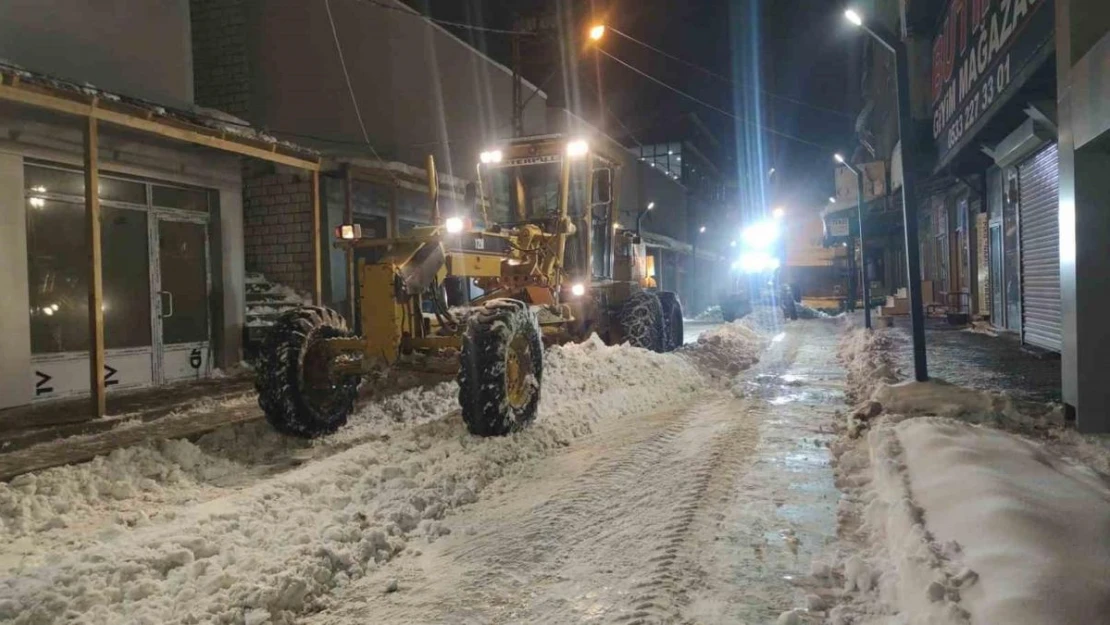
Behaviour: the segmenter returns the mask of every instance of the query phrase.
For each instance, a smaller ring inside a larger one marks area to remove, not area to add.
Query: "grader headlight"
[[[491,164],[500,163],[503,158],[503,154],[501,150],[491,150],[480,153],[480,162],[483,164]]]
[[[451,217],[445,220],[445,225],[446,231],[450,234],[457,234],[462,232],[464,228],[464,219],[457,217]]]
[[[584,140],[572,140],[567,145],[567,156],[571,158],[579,158],[585,156],[589,151],[589,144]]]

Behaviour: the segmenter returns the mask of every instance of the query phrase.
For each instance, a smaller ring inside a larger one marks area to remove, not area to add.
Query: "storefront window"
[[[84,211],[83,205],[29,197],[27,201],[27,239],[32,353],[38,354],[88,350],[88,267]]]
[[[25,169],[25,190],[30,193],[84,197],[84,174],[77,172],[47,167],[28,165]],[[111,177],[101,176],[99,183],[99,197],[104,200],[141,204],[146,204],[146,185],[140,182]]]
[[[84,204],[31,198],[27,200],[28,253],[32,353],[37,354],[88,350],[88,268]],[[103,206],[101,215],[102,283],[106,349],[123,348],[151,345],[147,216],[141,211]]]
[[[157,207],[174,208],[185,210],[201,212],[209,212],[209,192],[205,190],[152,185],[152,204]]]

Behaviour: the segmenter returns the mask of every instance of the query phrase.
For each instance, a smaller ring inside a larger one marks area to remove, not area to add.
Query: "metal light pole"
[[[690,278],[691,284],[691,297],[692,303],[696,306],[701,306],[698,297],[700,292],[698,280],[697,261],[697,247],[699,238],[706,230],[706,226],[700,226],[697,232],[693,235],[692,250],[691,274]]]
[[[855,11],[849,10],[844,13],[847,20],[862,29],[896,57],[896,71],[899,129],[901,140],[903,172],[903,213],[914,358],[915,379],[920,382],[928,381],[927,360],[925,348],[924,309],[921,292],[921,278],[918,233],[916,186],[917,171],[914,165],[918,151],[913,127],[909,80],[908,53],[905,44],[893,34],[881,28],[873,29],[864,24],[862,17]]]
[[[836,154],[834,158],[856,176],[857,182],[857,217],[859,228],[861,259],[861,269],[862,285],[865,313],[865,327],[870,330],[872,326],[870,303],[871,298],[869,281],[867,277],[866,248],[863,209],[864,188],[862,171],[847,162],[840,154]],[[852,297],[854,298],[854,291]]]

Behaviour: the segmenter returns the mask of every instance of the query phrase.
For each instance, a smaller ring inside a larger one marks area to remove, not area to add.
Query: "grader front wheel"
[[[311,438],[333,433],[347,422],[357,395],[358,379],[337,375],[332,369],[332,359],[325,346],[326,339],[352,336],[342,317],[334,311],[323,307],[305,307],[284,313],[270,330],[263,345],[257,367],[255,386],[259,396],[259,404],[271,426],[283,434],[305,438]]]
[[[534,420],[538,408],[543,369],[543,345],[536,319],[524,303],[516,300],[493,300],[470,317],[463,341],[458,379],[460,404],[464,421],[472,434],[480,436],[502,436],[522,429]]]

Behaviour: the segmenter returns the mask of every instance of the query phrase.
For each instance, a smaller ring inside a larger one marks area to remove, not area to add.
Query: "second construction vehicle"
[[[659,352],[675,350],[683,340],[682,306],[674,293],[656,291],[647,270],[645,247],[637,232],[619,227],[620,158],[581,139],[549,135],[514,139],[481,154],[478,186],[472,189],[469,215],[439,215],[435,165],[429,157],[428,175],[433,224],[396,238],[362,238],[359,226],[345,225],[337,229],[337,247],[378,249],[377,262],[357,264],[361,336],[355,336],[339,313],[323,307],[306,307],[285,313],[276,323],[261,350],[256,381],[260,404],[272,426],[284,433],[308,438],[331,433],[346,423],[362,380],[394,368],[457,372],[462,417],[473,435],[496,436],[520,430],[535,418],[541,394],[545,345],[584,340],[595,332],[608,344],[624,343]]]

